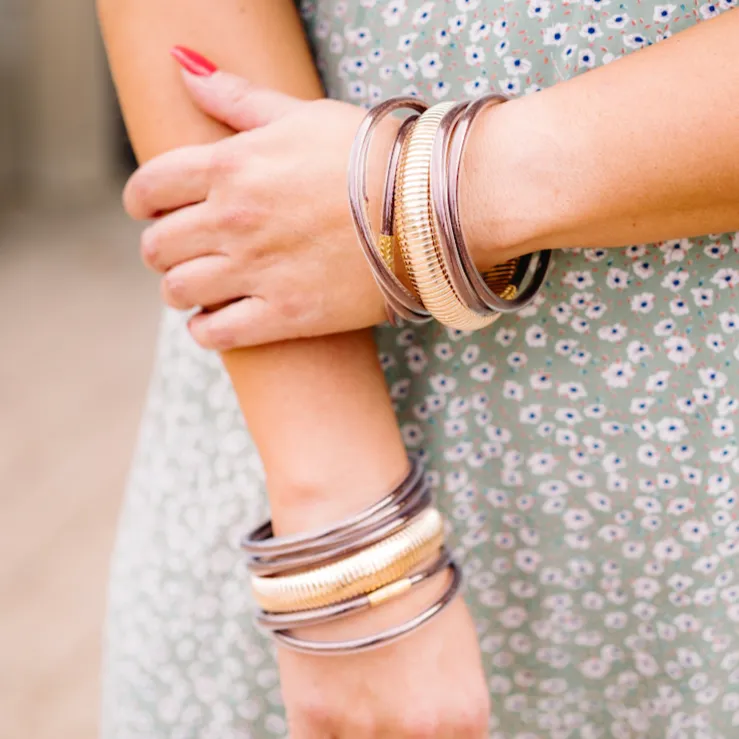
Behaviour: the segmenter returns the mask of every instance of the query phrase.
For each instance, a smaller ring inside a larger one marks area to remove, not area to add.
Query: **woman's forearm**
[[[404,472],[406,461],[402,442],[369,331],[228,353],[224,358],[252,436],[264,461],[274,518],[282,532],[301,530],[336,519],[377,499]],[[178,70],[167,51],[175,44],[187,44],[209,55],[216,63],[261,85],[267,85],[303,98],[319,97],[322,91],[293,3],[288,0],[220,0],[217,4],[204,0],[98,0],[100,15],[110,60],[132,142],[141,162],[178,146],[213,141],[232,133],[198,111],[185,93]]]
[[[499,261],[502,254],[515,254],[542,248],[618,246],[736,230],[739,226],[739,70],[736,47],[739,36],[739,11],[730,11],[650,47],[548,89],[490,109],[480,119],[466,156],[467,172],[461,207],[479,263]]]

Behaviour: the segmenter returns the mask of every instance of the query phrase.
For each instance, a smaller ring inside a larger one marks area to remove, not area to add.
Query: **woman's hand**
[[[281,682],[290,728],[290,739],[486,739],[488,735],[489,697],[473,623],[462,600],[458,598],[438,617],[405,639],[376,651],[335,657],[309,655],[281,650],[279,657]],[[384,606],[364,619],[364,627],[376,631],[392,621],[397,624],[423,609],[429,598],[427,592],[422,603],[412,603],[405,599]],[[327,624],[317,638],[334,639],[357,635],[356,618],[353,623]],[[308,636],[316,639],[315,628]]]
[[[328,100],[308,102],[252,86],[241,78],[220,71],[204,77],[182,72],[187,88],[196,104],[213,117],[240,132],[215,144],[182,148],[157,157],[140,168],[131,178],[124,192],[125,208],[136,219],[158,219],[142,233],[141,248],[145,263],[163,274],[162,291],[165,302],[177,309],[220,307],[194,315],[189,330],[201,346],[220,350],[364,328],[382,322],[384,315],[383,301],[356,238],[347,200],[347,166],[351,144],[365,111],[355,106]],[[386,158],[397,124],[391,120],[379,133],[369,185],[373,204],[379,210]]]

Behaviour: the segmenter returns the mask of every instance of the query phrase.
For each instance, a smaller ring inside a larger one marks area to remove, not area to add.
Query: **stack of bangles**
[[[386,304],[388,319],[395,326],[398,318],[419,323],[434,319],[451,328],[462,330],[475,330],[488,326],[502,314],[519,310],[531,302],[543,284],[551,255],[549,251],[538,252],[533,265],[531,253],[510,260],[481,273],[476,267],[465,242],[459,211],[460,170],[464,151],[474,119],[486,108],[507,101],[503,95],[490,94],[470,102],[438,104],[432,107],[414,97],[392,98],[372,108],[361,125],[354,142],[349,165],[349,200],[358,238]],[[366,173],[372,134],[385,117],[401,109],[412,111],[399,128],[388,162],[379,239],[375,238],[369,218]],[[395,269],[396,245],[399,250],[413,290],[409,290],[397,277]]]
[[[453,600],[461,585],[461,574],[445,547],[444,522],[438,510],[432,506],[430,490],[420,462],[412,462],[408,473],[399,486],[381,500],[363,511],[333,526],[308,534],[274,537],[271,522],[264,523],[244,538],[241,546],[247,553],[253,593],[259,607],[256,618],[257,624],[285,646],[304,652],[328,654],[352,653],[388,644],[410,633],[437,615]],[[440,598],[410,620],[374,635],[343,641],[315,641],[296,635],[295,630],[341,619],[379,606],[403,595],[446,570],[452,574]]]

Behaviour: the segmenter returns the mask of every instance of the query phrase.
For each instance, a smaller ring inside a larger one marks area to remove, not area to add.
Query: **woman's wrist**
[[[568,194],[562,191],[558,164],[564,156],[565,144],[555,127],[547,121],[547,102],[541,92],[487,108],[473,126],[464,154],[460,198],[462,220],[469,247],[478,268],[483,269],[529,253],[561,246],[558,236],[568,218],[569,207]]]

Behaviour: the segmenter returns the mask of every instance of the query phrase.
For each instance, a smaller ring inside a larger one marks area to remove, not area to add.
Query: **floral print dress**
[[[454,527],[457,551],[465,562],[468,603],[477,621],[493,706],[490,739],[731,739],[739,735],[739,461],[735,426],[739,404],[739,317],[735,310],[739,277],[739,238],[731,233],[609,250],[559,251],[537,303],[472,335],[435,326],[377,330],[378,345],[406,444],[426,458],[439,504]],[[251,627],[251,602],[237,541],[267,511],[260,463],[219,360],[193,345],[181,316],[167,311],[113,564],[105,673],[104,739],[266,739],[287,733],[271,646]],[[301,3],[305,22],[329,95],[367,106],[394,94],[418,94],[433,102],[476,96],[491,89],[522,96],[602,65],[730,9],[738,0],[675,3],[647,0],[321,0]]]

